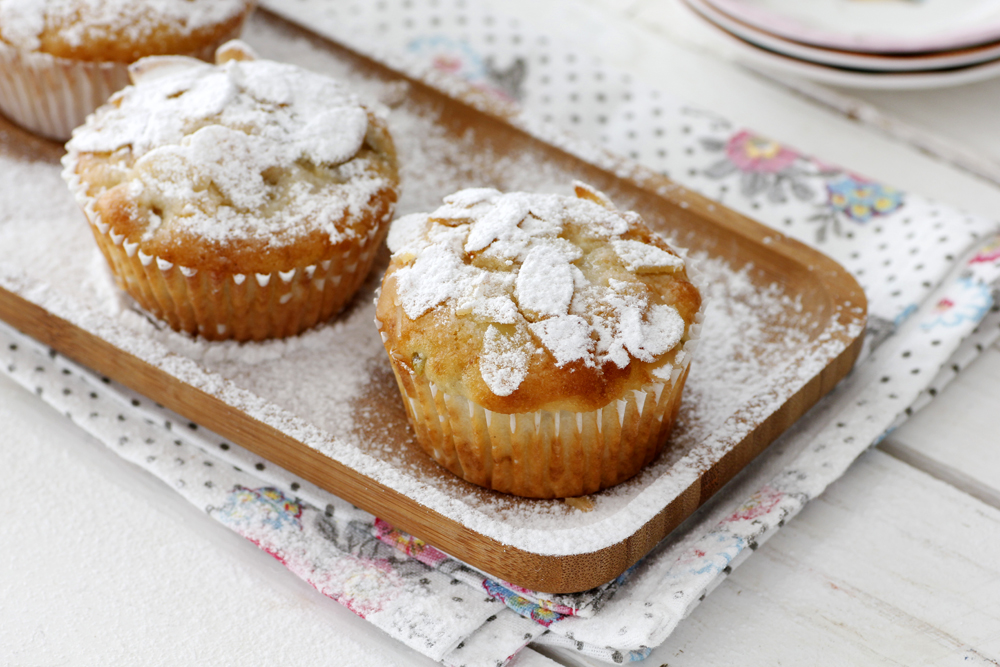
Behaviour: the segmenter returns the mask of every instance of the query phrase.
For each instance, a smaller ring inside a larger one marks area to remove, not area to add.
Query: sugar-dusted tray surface
[[[554,556],[589,553],[616,544],[636,532],[765,417],[816,374],[845,344],[830,338],[830,349],[818,355],[813,322],[790,286],[771,281],[752,265],[736,265],[706,252],[695,253],[696,266],[706,280],[709,303],[702,340],[693,363],[678,424],[667,452],[632,481],[591,497],[593,510],[584,512],[561,501],[529,501],[477,490],[430,462],[409,439],[405,416],[373,319],[373,296],[386,260],[385,252],[355,302],[335,320],[293,339],[249,344],[211,343],[177,334],[150,319],[115,289],[85,221],[60,177],[60,149],[28,137],[0,121],[0,286],[224,402],[360,473],[489,538],[530,552]],[[386,104],[401,160],[404,192],[397,214],[435,208],[443,195],[467,186],[492,185],[503,189],[569,193],[572,180],[580,175],[526,152],[513,157],[484,150],[473,131],[457,138],[441,128],[440,110],[408,101],[408,83],[360,74],[337,52],[310,41],[263,17],[252,21],[245,36],[261,56],[296,63],[350,82],[365,99]]]

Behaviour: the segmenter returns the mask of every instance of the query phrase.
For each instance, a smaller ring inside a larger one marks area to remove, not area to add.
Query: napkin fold
[[[985,346],[1000,338],[1000,316],[992,297],[1000,276],[1000,239],[993,221],[971,216],[813,158],[634,81],[577,46],[608,28],[594,24],[592,34],[543,35],[476,0],[262,1],[263,7],[409,72],[459,75],[487,94],[522,106],[526,126],[540,118],[664,173],[683,184],[829,254],[859,278],[869,299],[870,320],[864,356],[855,371],[715,498],[639,563],[613,582],[579,595],[549,595],[500,582],[120,385],[79,366],[4,325],[0,325],[0,364],[11,377],[42,397],[124,458],[151,472],[224,525],[251,540],[319,590],[414,649],[447,665],[490,666],[502,664],[529,642],[561,647],[612,663],[643,659],[736,567],[844,471],[858,455],[931,399]]]

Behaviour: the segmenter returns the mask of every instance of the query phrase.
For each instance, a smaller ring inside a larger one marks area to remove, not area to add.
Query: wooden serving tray
[[[403,213],[432,206],[457,187],[490,185],[503,189],[543,189],[559,183],[567,193],[573,178],[591,183],[687,248],[740,269],[759,292],[780,290],[784,304],[780,324],[761,333],[759,343],[780,362],[762,373],[764,390],[726,408],[726,418],[708,433],[691,427],[709,396],[697,393],[682,412],[675,443],[637,479],[587,499],[597,509],[588,513],[561,502],[525,500],[491,493],[459,481],[425,457],[414,442],[387,360],[372,356],[361,388],[339,409],[351,415],[349,428],[333,433],[322,413],[299,408],[292,388],[282,386],[279,399],[244,381],[260,368],[251,365],[228,376],[157,342],[165,335],[154,324],[128,329],[102,306],[101,297],[82,287],[93,271],[89,232],[83,219],[59,208],[46,220],[18,220],[16,224],[46,226],[68,250],[68,258],[42,261],[14,249],[19,233],[3,215],[4,198],[18,196],[0,189],[0,318],[69,357],[124,384],[487,573],[520,586],[553,593],[581,592],[611,580],[647,553],[775,439],[849,371],[860,350],[867,301],[854,279],[831,259],[634,164],[552,135],[543,140],[515,110],[453,82],[430,83],[412,78],[262,12],[251,22],[246,39],[265,57],[281,58],[333,73],[391,104],[404,172]],[[27,135],[0,118],[0,158],[56,174],[62,148]],[[363,327],[384,260],[355,301],[327,331],[377,339],[375,326]],[[707,333],[693,365],[692,382],[701,357],[714,353]],[[331,387],[341,381],[331,372]],[[151,341],[133,342],[148,333]]]

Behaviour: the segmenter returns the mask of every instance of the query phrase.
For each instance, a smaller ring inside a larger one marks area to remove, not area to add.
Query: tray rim
[[[454,80],[435,81],[390,67],[344,45],[306,30],[313,37],[396,78],[400,77],[502,123],[588,167],[599,169],[611,178],[691,214],[712,219],[724,230],[792,261],[823,287],[834,305],[841,306],[829,322],[837,325],[831,335],[844,345],[819,373],[810,378],[718,461],[626,539],[591,552],[550,556],[507,544],[468,527],[396,491],[210,395],[0,285],[0,318],[63,354],[151,398],[356,505],[377,512],[377,516],[469,564],[517,585],[553,593],[582,592],[611,580],[640,559],[848,373],[861,350],[867,302],[859,285],[841,266],[823,254],[697,194],[636,163],[581,140],[552,142],[552,134],[510,105],[496,103],[468,85],[464,90]],[[708,475],[723,463],[735,472],[721,475]],[[331,485],[314,471],[321,470],[338,483]],[[269,19],[285,23],[290,22],[269,12]],[[220,414],[235,420],[228,423]]]

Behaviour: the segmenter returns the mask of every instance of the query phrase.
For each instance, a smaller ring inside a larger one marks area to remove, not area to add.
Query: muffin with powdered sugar
[[[407,216],[394,223],[388,240],[393,256],[377,302],[377,322],[419,444],[434,459],[465,480],[495,490],[528,497],[549,498],[587,495],[630,478],[662,450],[676,417],[702,315],[702,299],[682,255],[649,230],[635,212],[619,212],[605,195],[579,182],[574,196],[500,192],[487,188],[463,190],[445,198],[443,206],[432,212]]]
[[[391,219],[398,193],[398,170],[394,145],[383,116],[363,106],[344,86],[332,79],[291,65],[256,59],[245,45],[235,42],[220,48],[215,66],[185,57],[157,57],[140,60],[130,68],[136,84],[118,93],[73,134],[64,163],[64,176],[85,212],[94,235],[120,286],[142,307],[177,330],[211,339],[257,340],[294,335],[342,310],[366,277]]]
[[[254,5],[253,0],[0,0],[0,112],[26,129],[51,139],[66,140],[87,115],[128,83],[127,65],[147,56],[172,54],[187,55],[209,60],[220,45],[238,36]]]

